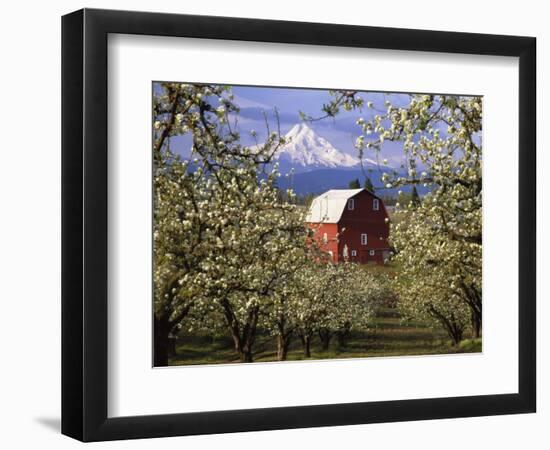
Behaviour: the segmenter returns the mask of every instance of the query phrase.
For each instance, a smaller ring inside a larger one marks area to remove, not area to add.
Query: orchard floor
[[[314,339],[311,349],[311,358],[304,358],[300,340],[295,337],[290,346],[287,360],[307,360],[371,357],[481,352],[481,341],[465,340],[458,346],[452,346],[444,332],[431,329],[420,323],[403,323],[396,311],[386,308],[378,313],[372,327],[364,331],[354,331],[344,345],[339,345],[337,339],[333,338],[328,351],[321,351],[319,339]],[[240,362],[234,351],[232,341],[229,337],[215,336],[181,335],[176,345],[176,355],[169,360],[169,365],[183,365],[237,363]],[[276,338],[261,333],[257,336],[253,356],[254,362],[276,361]]]

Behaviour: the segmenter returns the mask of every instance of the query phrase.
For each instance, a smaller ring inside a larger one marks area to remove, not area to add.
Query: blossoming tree
[[[156,362],[166,364],[166,356],[162,349],[170,335],[178,330],[191,308],[207,313],[215,309],[224,320],[241,361],[250,363],[259,319],[273,305],[272,298],[285,289],[291,275],[303,261],[308,249],[308,231],[304,225],[304,212],[290,201],[280,202],[276,182],[279,174],[276,166],[271,165],[274,153],[284,141],[279,132],[271,132],[265,144],[250,149],[240,145],[240,135],[231,125],[230,114],[237,111],[228,89],[217,86],[164,83],[159,89],[154,109],[156,114],[154,151],[155,171],[155,340],[158,344]],[[192,168],[173,155],[169,147],[170,137],[188,133],[192,135]],[[292,200],[293,194],[288,192],[286,197]]]
[[[467,321],[471,326],[473,336],[477,337],[481,334],[482,316],[481,266],[482,242],[482,101],[481,97],[470,97],[443,95],[387,95],[383,106],[364,100],[357,91],[338,91],[333,93],[333,101],[324,106],[325,116],[334,116],[341,110],[362,109],[365,105],[371,112],[368,117],[356,120],[360,130],[355,145],[361,158],[369,151],[378,159],[382,156],[385,141],[401,142],[403,151],[403,163],[399,169],[385,172],[380,179],[384,188],[422,184],[432,189],[420,203],[417,199],[405,205],[399,205],[401,221],[392,224],[390,236],[396,254],[395,261],[404,269],[396,279],[396,287],[400,293],[402,309],[407,315],[436,322],[446,329],[453,341],[461,340]]]

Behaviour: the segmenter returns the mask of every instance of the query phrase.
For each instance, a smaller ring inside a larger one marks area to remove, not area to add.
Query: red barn
[[[315,237],[321,244],[322,248],[330,254],[334,262],[346,260],[363,264],[372,263],[382,264],[389,256],[389,247],[388,243],[389,231],[389,218],[385,207],[381,199],[366,189],[335,189],[326,192],[313,200],[306,219],[308,223],[315,231]]]

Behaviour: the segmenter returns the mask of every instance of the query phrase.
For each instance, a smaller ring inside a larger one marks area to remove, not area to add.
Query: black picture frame
[[[83,441],[92,441],[342,425],[536,412],[536,191],[536,38],[478,34],[232,18],[84,9],[62,17],[62,433]],[[352,47],[489,55],[515,56],[519,58],[519,289],[519,385],[518,393],[474,396],[271,408],[109,418],[107,414],[108,383],[107,378],[107,256],[108,252],[107,209],[107,38],[110,33]]]

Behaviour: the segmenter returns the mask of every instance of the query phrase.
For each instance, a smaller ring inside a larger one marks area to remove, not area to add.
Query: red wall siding
[[[385,220],[388,216],[384,205],[382,201],[368,191],[362,191],[354,197],[354,209],[350,210],[346,207],[338,224],[340,236],[338,250],[340,257],[343,255],[344,246],[347,245],[350,260],[362,263],[374,262],[383,263],[384,259],[384,251],[387,251],[389,247],[387,240],[389,236],[389,223]],[[361,234],[367,233],[367,245],[361,245]],[[373,199],[379,199],[379,211],[373,209]],[[353,249],[357,252],[356,256],[352,256]],[[376,254],[370,255],[372,249]]]
[[[338,229],[338,224],[329,223],[323,224],[310,224],[310,227],[315,230],[315,238],[322,250],[327,252],[331,251],[333,255],[333,261],[337,263],[339,259],[338,256],[339,252],[337,239]],[[324,236],[325,232],[327,235],[327,243],[324,243]]]

